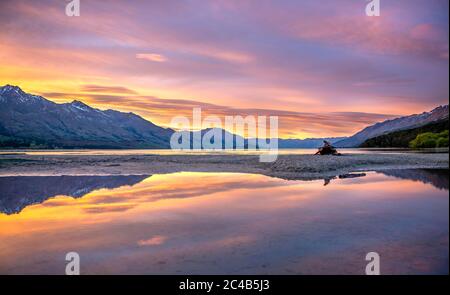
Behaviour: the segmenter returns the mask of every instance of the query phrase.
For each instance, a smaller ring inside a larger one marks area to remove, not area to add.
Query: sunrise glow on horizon
[[[0,1],[0,86],[7,84],[17,85],[27,92],[40,95],[59,103],[80,100],[94,107],[133,112],[161,126],[169,127],[172,116],[191,116],[193,107],[201,107],[204,113],[218,116],[251,115],[279,116],[279,135],[283,138],[297,138],[351,135],[368,125],[401,115],[420,113],[448,103],[449,95],[448,0],[417,0],[383,1],[381,17],[367,17],[364,12],[365,1],[346,0],[340,1],[221,1],[107,1],[81,0],[81,17],[67,17],[64,10],[67,1],[54,0],[36,1]]]

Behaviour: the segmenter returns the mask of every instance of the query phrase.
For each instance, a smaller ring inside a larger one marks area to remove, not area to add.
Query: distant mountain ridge
[[[169,128],[162,128],[133,113],[126,113],[113,110],[100,110],[89,106],[81,101],[75,100],[70,103],[59,104],[48,100],[41,96],[26,93],[17,86],[7,85],[0,88],[0,147],[20,148],[24,147],[41,148],[113,148],[121,149],[126,148],[150,148],[165,149],[170,148],[170,137],[175,131]],[[321,146],[324,139],[333,143],[343,139],[343,137],[335,138],[279,139],[278,148],[315,148]],[[232,134],[223,129],[223,134]],[[235,139],[241,136],[233,135]],[[203,135],[207,130],[202,130]],[[245,143],[249,142],[245,138]]]
[[[417,114],[384,121],[367,127],[351,136],[335,143],[336,147],[357,147],[364,143],[367,140],[378,136],[396,131],[416,128],[430,123],[448,119],[449,115],[449,105],[444,105],[436,108],[429,112],[424,112],[421,114]]]
[[[112,110],[100,110],[89,106],[81,101],[75,100],[70,103],[59,104],[48,100],[41,96],[26,93],[16,86],[8,85],[0,87],[0,147],[6,147],[19,148],[23,147],[40,148],[133,148],[166,149],[170,148],[170,138],[175,131],[169,128],[163,128],[133,113],[128,113]],[[396,131],[416,128],[437,121],[448,119],[449,113],[448,105],[438,107],[431,111],[420,114],[407,116],[381,122],[367,127],[350,137],[295,139],[278,139],[278,148],[316,148],[322,145],[323,140],[328,140],[337,147],[357,147],[369,139]],[[223,134],[233,135],[234,140],[242,137],[234,135],[223,129]],[[204,134],[207,130],[191,132],[191,133],[200,132]],[[244,139],[246,147],[249,139]]]
[[[332,143],[345,139],[347,137],[330,137],[326,138],[317,138],[295,139],[278,139],[278,148],[294,149],[307,148],[317,148],[323,145],[323,141],[326,140]],[[222,136],[222,147],[225,148],[225,137],[233,138],[233,148],[236,148],[238,141],[243,142],[245,148],[247,148],[249,143],[250,138],[243,138],[243,137],[229,132],[220,128]],[[212,130],[212,128],[208,128],[200,131],[191,132],[190,148],[194,148],[194,140],[198,147],[200,143],[196,140],[199,136],[195,137],[192,135],[200,133],[202,137],[208,131]],[[187,131],[182,131],[186,134],[190,132]],[[256,141],[257,149],[259,147]]]

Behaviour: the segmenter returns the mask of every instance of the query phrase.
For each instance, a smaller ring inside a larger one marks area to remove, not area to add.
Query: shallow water
[[[31,155],[55,155],[74,156],[83,155],[87,156],[102,155],[114,155],[118,156],[123,155],[207,155],[216,154],[221,155],[225,154],[248,155],[258,155],[267,152],[263,150],[256,151],[248,150],[226,150],[220,151],[192,150],[180,151],[168,149],[123,149],[119,150],[109,149],[76,149],[72,150],[68,149],[56,150],[24,150],[0,150],[0,155],[22,154]],[[345,148],[341,149],[338,149],[341,154],[378,154],[401,153],[448,153],[448,148],[424,149],[419,150],[415,149],[397,148]],[[302,149],[278,149],[277,153],[281,155],[310,154],[314,154],[318,149],[306,148]]]
[[[376,251],[381,256],[381,274],[448,274],[449,224],[448,170],[392,170],[387,173],[368,172],[364,174],[346,175],[327,180],[309,181],[291,181],[259,175],[231,173],[180,173],[146,176],[70,176],[48,177],[0,177],[0,274],[64,274],[66,252],[77,251],[81,256],[81,274],[364,274],[366,253]]]

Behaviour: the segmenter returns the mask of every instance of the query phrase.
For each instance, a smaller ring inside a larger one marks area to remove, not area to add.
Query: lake
[[[449,274],[449,170],[391,170],[387,172],[372,172],[344,175],[332,179],[308,181],[294,181],[253,174],[225,173],[199,173],[185,172],[155,175],[103,176],[42,176],[0,177],[0,274],[64,274],[66,253],[75,251],[81,256],[81,274],[363,274],[367,263],[364,258],[368,252],[377,252],[380,256],[382,274]]]
[[[105,155],[182,155],[189,155],[234,154],[257,155],[267,152],[263,150],[223,150],[219,151],[197,150],[190,150],[180,151],[169,149],[41,149],[29,149],[11,150],[0,150],[0,155],[6,155],[19,154],[41,156],[49,155],[76,156],[82,155],[86,156]],[[448,153],[450,149],[446,148],[420,149],[396,148],[338,148],[339,152],[343,154],[370,154],[374,153],[378,154],[403,153]],[[277,153],[281,155],[296,154],[313,154],[318,150],[315,148],[310,148],[292,149],[280,148]]]

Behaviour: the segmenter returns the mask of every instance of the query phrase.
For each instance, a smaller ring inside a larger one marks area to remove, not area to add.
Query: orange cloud
[[[319,113],[288,111],[272,109],[254,108],[242,108],[183,99],[163,99],[158,97],[133,95],[127,96],[104,93],[105,94],[65,93],[39,93],[43,96],[62,101],[72,100],[75,97],[83,100],[87,103],[101,109],[112,108],[128,112],[130,111],[138,114],[156,124],[167,127],[176,128],[170,125],[172,118],[178,116],[184,116],[188,118],[192,118],[192,112],[193,108],[201,108],[203,118],[210,115],[218,116],[223,118],[226,116],[245,116],[249,115],[258,116],[278,116],[279,120],[279,135],[283,138],[300,138],[326,136],[345,136],[350,135],[370,124],[395,117],[396,115],[356,112],[339,112]],[[198,126],[192,126],[195,128],[201,128]]]
[[[9,84],[18,85],[28,92],[53,94],[48,97],[60,102],[79,98],[99,108],[113,108],[135,112],[159,124],[168,126],[171,116],[191,113],[192,105],[201,105],[206,114],[260,113],[279,114],[283,137],[347,135],[392,113],[404,115],[425,111],[448,101],[448,8],[448,1],[416,1],[402,14],[403,1],[391,1],[383,5],[382,18],[369,18],[364,15],[364,5],[350,0],[330,1],[325,6],[314,0],[255,3],[251,1],[215,1],[187,4],[180,1],[111,1],[106,5],[100,1],[88,1],[80,18],[69,18],[55,1],[18,1],[0,1],[0,59],[0,85]]]

